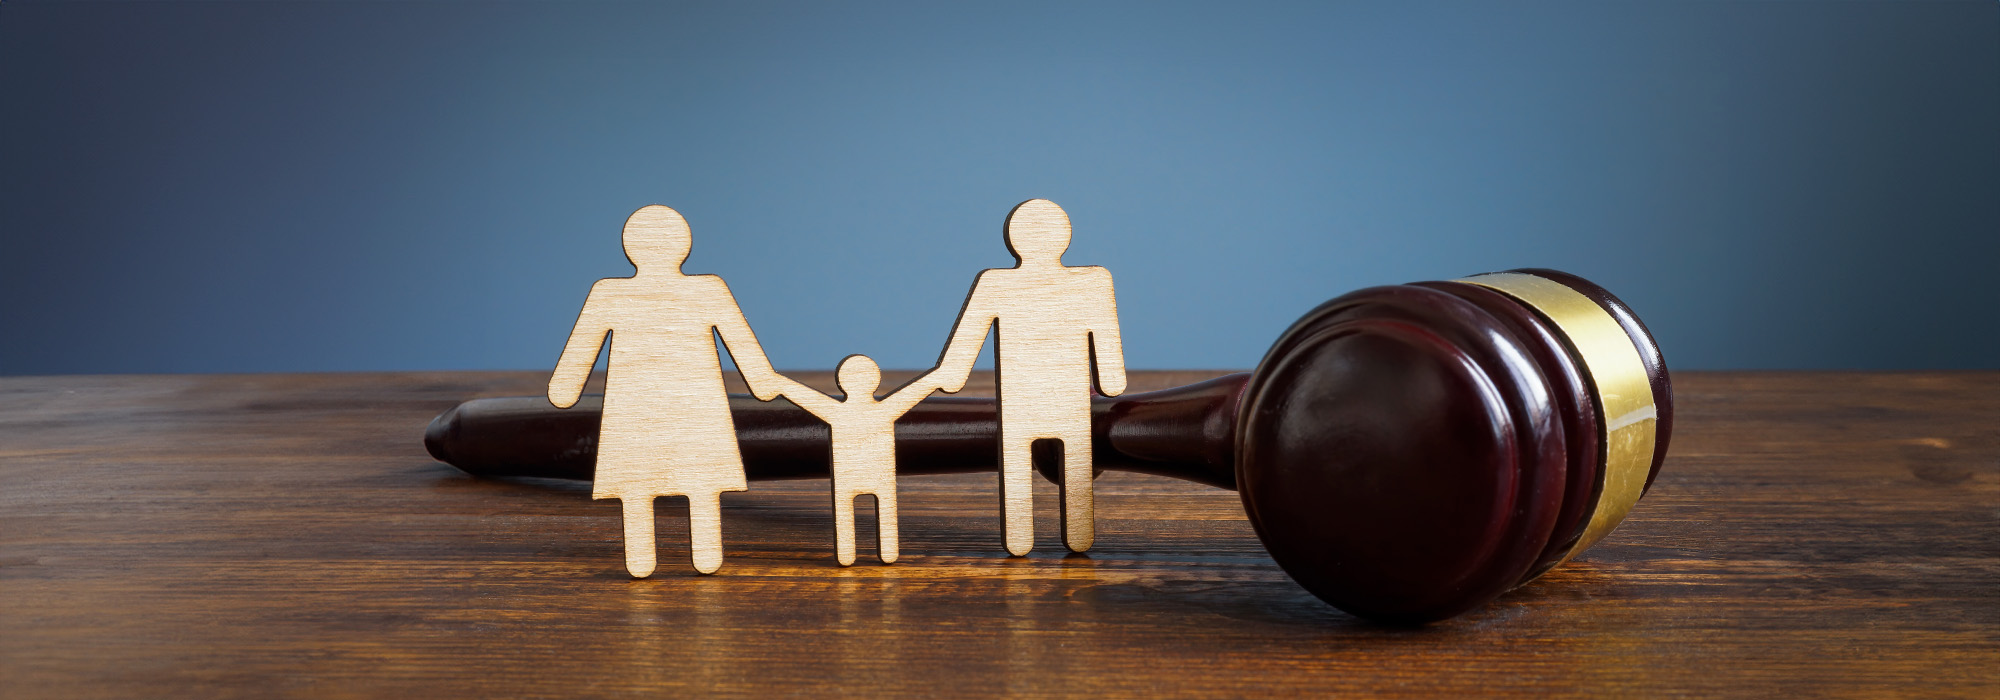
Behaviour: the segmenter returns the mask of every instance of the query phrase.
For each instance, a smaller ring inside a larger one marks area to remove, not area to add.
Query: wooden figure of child
[[[968,370],[946,379],[938,369],[929,372],[880,400],[875,395],[882,375],[876,362],[862,354],[845,357],[838,366],[836,378],[844,397],[839,400],[786,378],[781,393],[797,405],[826,422],[831,427],[832,493],[835,527],[836,559],[841,566],[850,566],[856,559],[855,500],[864,493],[876,498],[878,559],[885,565],[897,561],[899,550],[895,463],[895,421],[938,388],[955,393],[967,382]]]

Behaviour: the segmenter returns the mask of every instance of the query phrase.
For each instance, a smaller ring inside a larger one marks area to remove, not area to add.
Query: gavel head
[[[1458,280],[1363,289],[1329,301],[1300,319],[1275,343],[1244,387],[1236,421],[1236,480],[1250,519],[1274,559],[1306,589],[1337,607],[1370,619],[1416,623],[1444,619],[1481,605],[1579,553],[1617,526],[1650,484],[1665,454],[1673,415],[1667,371],[1651,334],[1622,302],[1591,282],[1553,270],[1523,270]]]

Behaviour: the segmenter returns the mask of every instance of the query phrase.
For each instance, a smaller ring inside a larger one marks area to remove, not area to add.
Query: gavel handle
[[[1235,486],[1233,443],[1238,399],[1249,375],[1240,373],[1174,389],[1115,397],[1092,397],[1093,456],[1096,468],[1157,474],[1234,490]],[[426,430],[425,443],[433,457],[477,476],[518,476],[589,480],[593,475],[596,444],[602,413],[602,396],[591,395],[569,409],[557,409],[541,396],[472,399],[438,416]],[[999,450],[997,404],[994,399],[933,396],[920,403],[896,422],[896,471],[902,475],[996,472]],[[830,428],[817,418],[783,398],[765,403],[745,395],[730,395],[730,403],[746,474],[752,480],[828,477],[830,471]],[[1052,481],[1059,479],[1060,467],[1054,460],[1037,458],[1035,468]]]

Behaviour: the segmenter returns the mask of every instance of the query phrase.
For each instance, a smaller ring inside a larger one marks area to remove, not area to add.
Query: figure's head
[[[873,397],[879,386],[881,374],[878,364],[866,355],[855,354],[844,358],[837,368],[837,380],[839,387],[850,401],[858,397]]]
[[[623,247],[629,261],[642,272],[677,272],[691,251],[691,230],[683,216],[674,209],[661,205],[649,205],[636,211],[628,218],[623,230]]]
[[[1059,263],[1071,239],[1071,224],[1066,212],[1053,202],[1043,199],[1033,199],[1020,204],[1010,213],[1005,230],[1008,248],[1021,263]]]

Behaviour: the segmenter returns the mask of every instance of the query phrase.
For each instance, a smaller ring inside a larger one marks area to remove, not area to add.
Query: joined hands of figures
[[[1018,265],[980,273],[935,368],[884,398],[876,398],[881,370],[865,355],[848,356],[836,371],[844,397],[838,400],[775,372],[722,278],[680,272],[693,243],[690,227],[678,211],[657,205],[641,208],[628,219],[623,233],[625,252],[637,271],[632,277],[603,279],[594,284],[550,382],[548,398],[557,409],[575,405],[600,348],[610,343],[610,369],[597,445],[593,497],[620,499],[624,516],[627,570],[635,577],[648,577],[656,567],[652,501],[659,496],[686,496],[689,504],[691,557],[696,571],[713,574],[722,564],[720,492],[748,490],[713,339],[719,335],[756,399],[769,401],[784,395],[831,426],[836,557],[843,566],[854,562],[853,503],[862,494],[877,498],[878,554],[885,564],[898,558],[894,442],[895,419],[935,391],[958,392],[965,385],[990,327],[996,329],[996,380],[1004,389],[1001,406],[1000,489],[1004,543],[1010,554],[1025,555],[1032,545],[1031,444],[1051,440],[1061,444],[1064,540],[1071,551],[1086,551],[1094,538],[1089,387],[1094,383],[1107,396],[1124,391],[1125,375],[1110,273],[1101,267],[1063,265],[1072,230],[1066,212],[1049,200],[1021,202],[1008,216],[1004,235]]]

